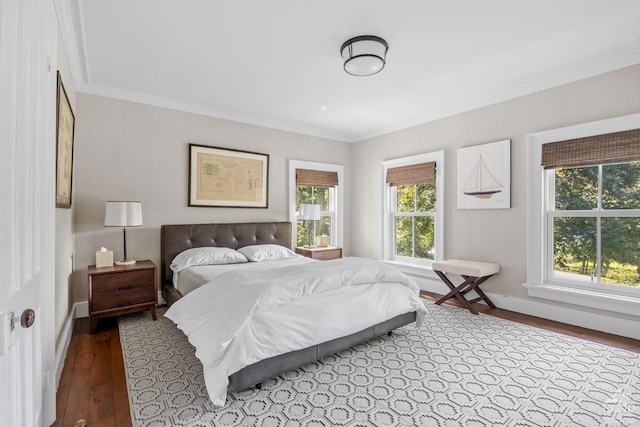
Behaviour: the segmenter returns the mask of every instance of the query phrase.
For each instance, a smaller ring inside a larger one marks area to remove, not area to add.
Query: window
[[[551,244],[552,277],[561,281],[611,285],[640,287],[640,278],[638,271],[640,264],[640,162],[619,163],[570,168],[559,168],[548,172],[550,205],[548,210]]]
[[[433,260],[443,259],[443,225],[444,211],[442,178],[444,175],[444,152],[426,154],[382,162],[382,171],[384,179],[383,222],[384,226],[383,247],[383,260],[429,268]]]
[[[342,165],[338,165],[290,160],[290,219],[296,224],[294,236],[294,246],[342,246],[342,193],[341,189],[343,170]],[[303,203],[319,204],[320,208],[320,221],[303,221],[299,219],[300,207]]]
[[[529,238],[531,251],[529,255],[527,287],[529,295],[625,313],[637,313],[640,303],[640,129],[627,129],[634,123],[640,126],[640,114],[591,124],[529,135],[531,167],[529,187],[530,202]]]

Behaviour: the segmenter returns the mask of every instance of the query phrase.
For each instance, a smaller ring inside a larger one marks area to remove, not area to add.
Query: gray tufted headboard
[[[175,256],[187,249],[199,247],[227,247],[235,249],[245,246],[257,244],[277,244],[291,248],[292,226],[291,222],[255,222],[252,223],[189,224],[167,225],[161,225],[161,287],[172,282],[172,272],[170,265]]]

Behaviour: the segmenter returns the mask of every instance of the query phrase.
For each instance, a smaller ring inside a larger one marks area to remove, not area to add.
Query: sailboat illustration
[[[490,199],[493,195],[502,191],[504,187],[495,177],[488,168],[481,154],[475,166],[469,175],[462,189],[464,194],[481,199]]]

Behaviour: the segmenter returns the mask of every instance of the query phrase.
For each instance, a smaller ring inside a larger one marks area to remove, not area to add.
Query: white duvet
[[[419,297],[419,288],[411,279],[387,264],[361,258],[343,258],[338,260],[317,262],[274,269],[247,271],[230,271],[220,274],[213,280],[186,295],[171,306],[164,316],[175,322],[196,349],[196,355],[203,365],[204,379],[210,398],[214,405],[222,407],[225,403],[229,376],[244,367],[263,359],[301,349],[360,331],[370,326],[411,311],[417,311],[417,324],[421,323],[426,311]]]

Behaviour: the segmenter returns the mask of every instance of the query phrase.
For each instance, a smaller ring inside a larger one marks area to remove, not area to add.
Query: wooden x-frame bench
[[[451,298],[456,297],[468,310],[474,314],[478,314],[478,312],[471,304],[484,300],[491,308],[496,308],[495,305],[479,287],[483,283],[489,278],[500,271],[500,265],[491,263],[471,261],[456,259],[433,262],[432,267],[436,273],[449,288],[450,292],[439,299],[434,303],[438,305]],[[447,274],[456,274],[463,277],[464,281],[457,286],[453,284],[447,276]],[[468,300],[465,298],[465,294],[474,290],[478,295],[476,299]]]

